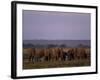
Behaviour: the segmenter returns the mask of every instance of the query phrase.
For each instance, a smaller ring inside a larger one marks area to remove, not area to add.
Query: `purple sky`
[[[90,25],[91,27],[90,19],[91,21],[90,17],[90,14],[88,13],[80,13],[58,12],[51,12],[43,11],[23,10],[23,40],[43,40],[41,39],[46,40],[90,40]]]

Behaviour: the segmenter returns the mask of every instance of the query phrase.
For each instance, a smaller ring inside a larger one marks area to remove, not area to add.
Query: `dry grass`
[[[81,66],[79,67],[86,66],[90,66],[90,59],[80,59],[82,60],[78,60],[64,61],[46,61],[33,63],[32,62],[28,63],[30,62],[23,62],[23,69],[34,69],[47,68],[51,68],[64,67],[77,67]]]

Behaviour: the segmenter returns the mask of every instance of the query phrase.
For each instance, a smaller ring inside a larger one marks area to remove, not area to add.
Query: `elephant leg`
[[[34,55],[32,58],[32,62],[34,63]]]
[[[29,58],[29,62],[31,62],[31,55]]]

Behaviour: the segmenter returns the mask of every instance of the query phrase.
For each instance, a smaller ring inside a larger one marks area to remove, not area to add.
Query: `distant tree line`
[[[56,47],[60,47],[64,48],[71,47],[66,45],[67,44],[63,44],[57,45],[59,44],[34,44],[28,43],[30,44],[23,44],[23,48],[30,48],[28,47],[35,48],[43,48],[47,47],[45,48]],[[81,44],[80,44],[75,47],[79,47],[90,48],[90,46]]]

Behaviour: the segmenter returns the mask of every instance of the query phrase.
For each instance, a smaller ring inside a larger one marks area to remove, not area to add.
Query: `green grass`
[[[77,67],[81,66],[79,67],[86,66],[90,66],[90,60],[88,59],[84,59],[82,60],[78,60],[64,61],[51,61],[37,62],[34,63],[30,62],[25,62],[24,60],[23,65],[23,69],[34,69],[47,68],[51,68],[64,67]]]

